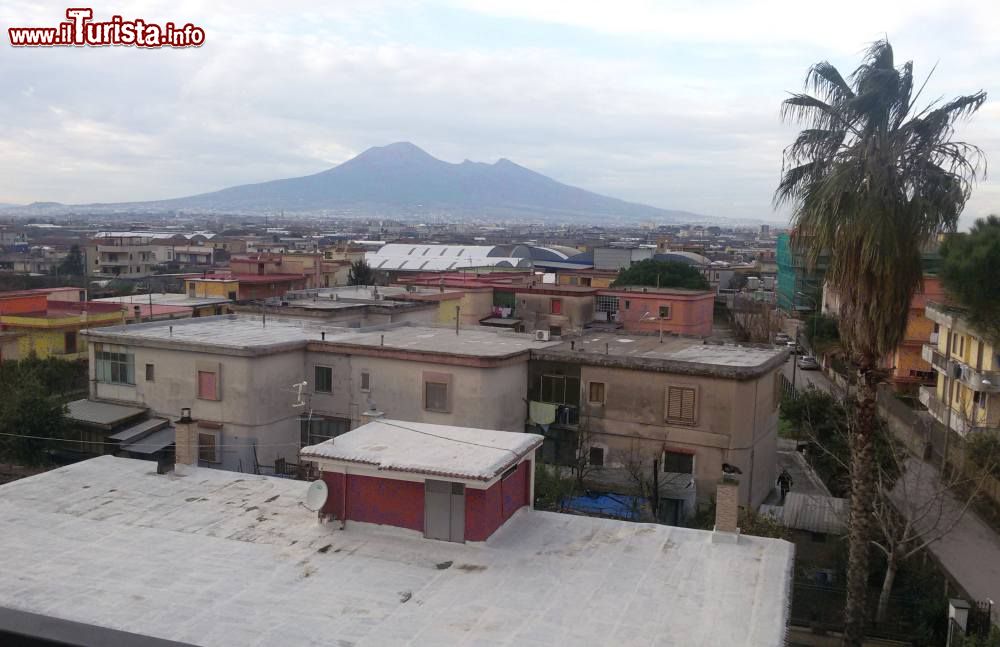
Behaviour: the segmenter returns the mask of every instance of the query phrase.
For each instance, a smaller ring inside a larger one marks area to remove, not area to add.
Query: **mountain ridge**
[[[118,208],[263,212],[330,211],[351,214],[410,216],[435,215],[511,218],[539,218],[545,220],[623,221],[650,220],[669,222],[707,217],[697,213],[659,208],[606,196],[562,183],[505,158],[489,163],[467,160],[454,164],[436,158],[411,142],[398,142],[382,146],[372,147],[334,167],[309,175],[241,185],[184,197],[153,201],[80,205],[90,208]]]

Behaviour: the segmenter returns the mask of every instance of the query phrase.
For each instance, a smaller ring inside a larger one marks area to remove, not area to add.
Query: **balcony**
[[[919,401],[925,406],[932,417],[938,422],[950,428],[963,436],[969,433],[979,433],[989,431],[996,431],[996,427],[979,426],[973,425],[957,410],[953,408],[949,411],[949,407],[938,398],[934,387],[921,386],[919,390]]]
[[[949,359],[934,346],[926,343],[922,348],[921,356],[926,361],[930,363],[935,370],[947,376],[957,380],[973,391],[991,393],[1000,393],[1000,371],[987,371],[979,370],[955,358]]]

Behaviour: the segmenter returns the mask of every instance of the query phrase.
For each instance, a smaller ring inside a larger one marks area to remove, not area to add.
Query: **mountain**
[[[239,186],[183,198],[115,206],[136,208],[229,211],[332,211],[359,213],[404,215],[447,214],[460,216],[511,217],[534,217],[548,219],[620,220],[691,220],[705,217],[693,213],[660,209],[604,196],[561,183],[504,159],[491,164],[466,161],[454,164],[437,159],[413,144],[401,142],[370,149],[335,167],[313,175]]]

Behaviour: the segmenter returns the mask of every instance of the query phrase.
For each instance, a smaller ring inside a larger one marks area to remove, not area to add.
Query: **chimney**
[[[175,423],[175,472],[182,475],[188,467],[197,467],[198,453],[198,432],[194,426],[195,422],[191,417],[191,408],[182,408],[181,417]]]
[[[376,410],[374,402],[369,402],[369,408],[360,414],[362,420],[362,424],[366,424],[377,420],[383,418],[385,414],[380,410]]]
[[[738,518],[739,509],[738,502],[739,481],[734,477],[727,476],[718,482],[716,494],[716,517],[714,531],[712,537],[713,543],[736,543],[739,537]]]

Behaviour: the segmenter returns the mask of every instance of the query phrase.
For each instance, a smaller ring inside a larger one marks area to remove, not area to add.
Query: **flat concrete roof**
[[[96,328],[85,332],[89,339],[96,342],[166,348],[195,351],[240,354],[258,354],[302,347],[308,342],[327,346],[347,346],[444,354],[475,357],[498,358],[558,344],[558,342],[537,342],[532,335],[513,333],[485,327],[462,328],[457,336],[454,328],[407,325],[390,326],[362,331],[303,317],[275,316],[268,313],[265,326],[261,316],[246,314],[205,317]],[[325,342],[320,340],[325,332]]]
[[[93,341],[127,345],[148,346],[212,352],[260,350],[279,350],[284,348],[303,346],[309,338],[319,339],[321,331],[332,328],[307,319],[267,316],[265,321],[262,316],[242,315],[222,315],[217,316],[142,323],[122,326],[112,326],[89,329],[85,334]]]
[[[112,297],[95,299],[91,301],[109,303],[120,303],[128,305],[148,305],[151,298],[153,305],[165,305],[195,307],[213,305],[219,305],[232,302],[226,298],[200,297],[191,297],[185,294],[177,293],[155,293],[151,295],[147,294],[119,297]]]
[[[540,342],[535,340],[533,335],[513,332],[491,327],[477,327],[461,328],[457,335],[454,327],[400,326],[399,327],[363,332],[346,332],[333,336],[327,335],[325,345],[377,348],[472,357],[501,358],[537,349],[556,346],[560,342]],[[322,346],[325,342],[317,342]]]
[[[585,332],[572,341],[564,341],[553,347],[539,349],[532,353],[535,358],[627,368],[740,379],[753,377],[781,366],[787,358],[788,350],[771,346],[761,347],[726,344],[707,344],[699,338],[664,335],[662,344],[658,335],[617,334],[613,332]]]
[[[392,472],[408,472],[434,476],[489,481],[502,473],[542,443],[542,436],[534,434],[411,422],[396,420],[378,419],[332,439],[300,449],[300,456],[307,459],[325,459],[337,462],[361,463]]]
[[[341,531],[338,523],[318,524],[315,513],[303,508],[308,482],[197,468],[187,476],[158,475],[151,462],[103,456],[0,486],[0,591],[0,606],[170,640],[218,647],[275,644],[304,645],[734,645],[765,647],[784,645],[794,546],[781,540],[744,536],[736,543],[713,543],[707,531],[521,509],[486,542],[462,544],[425,539],[413,531],[351,522]]]

